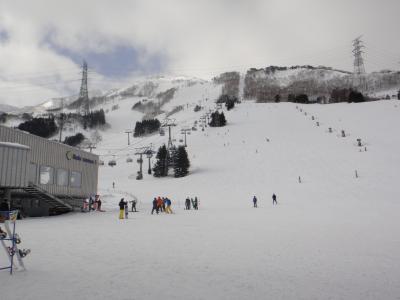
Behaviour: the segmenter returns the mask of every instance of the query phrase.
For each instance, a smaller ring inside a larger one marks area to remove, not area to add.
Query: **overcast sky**
[[[83,59],[87,60],[91,71],[89,89],[105,89],[115,86],[126,86],[137,76],[166,74],[185,75],[209,78],[222,72],[233,70],[245,71],[248,67],[264,67],[270,65],[324,65],[352,71],[352,40],[361,34],[366,47],[365,62],[367,71],[386,69],[400,69],[400,41],[398,37],[400,26],[400,0],[137,0],[109,0],[67,0],[0,0],[0,102],[19,106],[36,104],[52,97],[77,94],[79,90],[80,68]]]

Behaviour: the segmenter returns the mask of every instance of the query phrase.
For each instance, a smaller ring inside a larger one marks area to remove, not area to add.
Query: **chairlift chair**
[[[114,160],[110,160],[108,163],[108,165],[112,167],[115,166],[116,166],[116,160],[112,159]]]
[[[126,160],[127,163],[129,163],[133,162],[133,159],[130,157],[129,156]]]

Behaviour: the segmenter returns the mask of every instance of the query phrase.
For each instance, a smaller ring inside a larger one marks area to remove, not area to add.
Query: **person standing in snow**
[[[198,210],[198,199],[199,198],[195,197],[194,202],[194,209],[197,210]]]
[[[273,205],[276,204],[277,204],[277,199],[276,201],[277,197],[274,193],[272,196],[273,201]]]
[[[120,210],[119,219],[124,219],[124,215],[125,205],[124,197],[123,199],[122,197],[119,203],[119,206]]]
[[[172,203],[170,199],[166,197],[165,200],[166,205],[165,212],[169,214],[172,214],[173,212],[171,208],[171,205]]]
[[[115,189],[115,182],[112,183],[113,189]]]
[[[134,211],[137,212],[136,207],[136,203],[137,203],[136,199],[133,199],[131,202],[131,211],[134,212]]]
[[[253,207],[256,208],[257,208],[257,199],[255,195],[253,198]]]
[[[151,213],[152,214],[153,214],[155,210],[158,215],[159,212],[157,203],[157,199],[155,197],[153,201],[152,204],[153,202],[153,207]]]
[[[186,210],[190,210],[190,199],[188,196],[185,201],[185,206]]]
[[[163,201],[162,205],[162,209],[165,213],[166,211],[166,200],[167,198],[166,197],[162,197],[162,201]]]
[[[101,207],[102,203],[102,202],[99,195],[96,195],[97,201],[97,209],[98,211],[102,211]]]
[[[163,212],[163,208],[164,202],[160,196],[157,198],[157,205],[158,211]]]

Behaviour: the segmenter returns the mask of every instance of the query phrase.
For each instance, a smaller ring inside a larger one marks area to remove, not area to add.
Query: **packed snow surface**
[[[400,175],[400,103],[395,100],[359,104],[299,105],[286,103],[270,104],[243,103],[226,113],[227,127],[199,130],[188,136],[188,151],[191,162],[190,175],[179,179],[171,177],[160,179],[147,175],[147,158],[144,164],[144,180],[135,180],[138,168],[134,148],[153,143],[156,147],[167,142],[167,136],[156,135],[131,141],[131,146],[127,147],[127,118],[138,119],[137,113],[130,111],[131,102],[121,103],[120,110],[108,113],[107,117],[113,128],[103,134],[103,140],[97,150],[106,164],[100,167],[99,190],[106,212],[73,213],[56,217],[34,218],[18,221],[17,228],[23,240],[22,246],[32,248],[32,253],[24,259],[28,270],[9,276],[6,271],[0,273],[1,299],[400,299],[400,206],[398,186]],[[178,126],[172,128],[173,138],[181,139],[180,128],[192,125],[204,112],[193,113],[193,103],[189,103],[184,110],[174,115]],[[150,215],[151,203],[154,196],[167,196],[172,199],[174,214]],[[133,195],[139,199],[138,212],[130,214],[127,220],[118,220],[118,203],[121,197],[131,201]],[[187,196],[200,198],[199,211],[184,210],[183,201]],[[258,208],[251,207],[254,194],[259,198]],[[114,157],[118,165],[110,168],[106,162]],[[272,206],[272,193],[277,195],[278,205]],[[134,163],[126,163],[127,156],[134,158]],[[0,262],[5,263],[7,258],[1,253]],[[204,101],[204,106],[212,107],[211,103]],[[359,137],[363,147],[356,146]],[[347,137],[340,137],[343,129]]]

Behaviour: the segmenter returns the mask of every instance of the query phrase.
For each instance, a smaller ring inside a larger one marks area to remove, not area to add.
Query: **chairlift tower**
[[[147,157],[149,160],[149,169],[150,167],[150,159],[154,153],[152,149],[152,146],[147,146],[145,147],[135,148],[135,155],[138,155],[139,157],[140,158],[136,161],[138,162],[140,166],[137,177],[135,178],[138,180],[142,180],[143,178],[143,155],[147,155]],[[151,169],[150,171],[149,175],[151,173]]]
[[[187,147],[187,133],[191,131],[191,129],[189,128],[185,128],[181,129],[181,132],[184,136],[184,146]]]
[[[128,140],[128,147],[130,144],[130,134],[133,132],[130,130],[126,130],[125,133],[127,134]]]
[[[173,147],[172,139],[171,134],[171,127],[176,126],[175,119],[170,119],[166,118],[161,126],[162,127],[168,127],[169,136],[168,139],[168,144],[167,148],[170,149]]]

